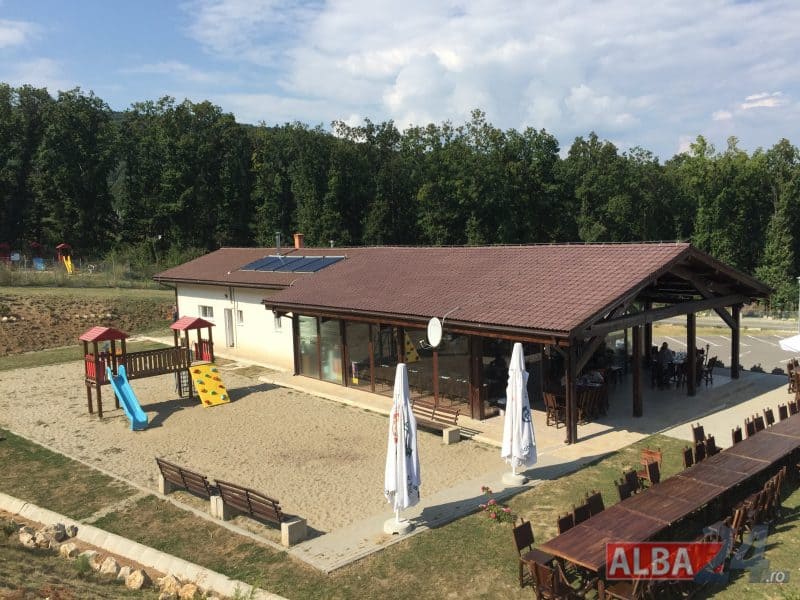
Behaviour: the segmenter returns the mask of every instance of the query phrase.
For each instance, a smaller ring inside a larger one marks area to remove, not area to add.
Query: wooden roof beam
[[[708,299],[716,297],[712,288],[708,283],[687,269],[677,266],[672,269],[672,272],[691,283],[696,287],[698,291],[704,298]],[[736,329],[736,324],[732,316],[723,307],[714,307],[713,309],[728,326],[732,329]],[[730,293],[730,287],[723,285],[717,287],[721,293]]]
[[[584,330],[584,334],[589,336],[604,335],[612,331],[624,329],[636,325],[641,325],[681,315],[722,307],[745,303],[750,299],[746,296],[736,294],[681,303],[666,307],[644,311],[634,314],[599,322],[588,327]]]

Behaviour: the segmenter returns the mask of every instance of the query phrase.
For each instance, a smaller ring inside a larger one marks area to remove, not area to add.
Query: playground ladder
[[[183,370],[176,372],[176,390],[180,397],[191,396],[191,381],[189,372],[186,370]]]

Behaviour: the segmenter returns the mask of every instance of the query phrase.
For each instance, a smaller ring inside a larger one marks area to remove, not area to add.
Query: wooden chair
[[[555,425],[557,429],[561,425],[565,425],[566,421],[566,407],[564,402],[560,402],[558,397],[551,392],[544,392],[543,397],[546,410],[546,425],[548,426]]]
[[[787,364],[788,389],[788,393],[794,393],[795,391],[794,365],[790,360]]]
[[[619,495],[620,501],[624,500],[628,498],[632,495],[633,491],[629,482],[623,478],[618,481],[614,481]],[[635,477],[635,471],[634,474]]]
[[[775,423],[775,419],[773,409],[771,407],[763,409],[764,419],[767,427],[771,427]]]
[[[649,591],[653,582],[652,580],[638,579],[633,580],[615,581],[606,585],[605,592],[605,598],[609,599],[626,600],[641,600],[651,596]]]
[[[591,493],[586,495],[586,504],[589,508],[591,516],[593,516],[603,511],[604,509],[604,504],[601,492],[593,490]]]
[[[534,535],[530,522],[520,518],[520,524],[515,526],[512,531],[515,544],[519,557],[519,581],[520,587],[524,586],[526,579],[524,571],[527,565],[530,578],[530,582],[533,583],[533,565],[536,561],[545,564],[551,562],[554,557],[533,547],[534,543]]]
[[[741,427],[738,426],[733,429],[732,430],[732,444],[734,445],[742,441],[743,440],[742,431]]]
[[[704,380],[706,387],[709,383],[713,385],[713,370],[718,358],[715,356],[709,358],[707,363],[703,367],[701,371],[702,378]]]
[[[653,449],[649,448],[643,448],[640,453],[640,464],[645,465],[651,462],[656,462],[661,466],[663,459],[663,453],[660,448]]]
[[[536,598],[542,600],[572,600],[580,598],[585,598],[586,590],[579,590],[572,587],[563,572],[560,565],[557,563],[552,567],[535,561],[532,566],[532,573],[536,594]]]
[[[595,390],[593,389],[581,389],[577,394],[576,404],[578,416],[578,422],[582,424],[589,423],[594,415],[594,400]]]
[[[754,421],[750,420],[749,418],[745,418],[745,432],[747,438],[752,437],[756,432],[756,427]]]
[[[590,508],[588,504],[581,504],[583,505],[573,506],[573,514],[575,526],[589,519],[592,514]]]
[[[716,445],[714,436],[709,434],[705,440],[706,456],[709,457],[714,455],[720,452],[720,449]]]
[[[704,427],[698,423],[695,427],[695,425],[690,426],[692,427],[693,440],[695,443],[703,441],[705,438]]]
[[[699,463],[705,459],[707,455],[705,443],[701,441],[694,444],[694,455],[695,463]]]
[[[637,493],[640,488],[638,475],[637,471],[631,469],[631,470],[623,472],[623,476],[628,484],[630,489],[631,493]]]
[[[689,446],[685,446],[682,452],[684,468],[688,468],[693,466],[694,462],[692,450]]]
[[[788,409],[786,404],[778,404],[779,421],[783,421],[789,418],[789,414]]]
[[[789,415],[794,415],[799,413],[797,412],[800,412],[797,401],[789,400],[787,404],[788,405]]]
[[[574,513],[567,513],[562,516],[558,516],[557,521],[557,527],[559,535],[567,531],[575,526],[574,517]]]
[[[643,470],[639,472],[639,479],[642,484],[646,481],[648,482],[650,486],[660,483],[660,467],[659,463],[654,461],[647,464]]]
[[[764,418],[762,415],[757,415],[757,414],[753,416],[753,421],[755,424],[755,428],[756,432],[762,431],[765,429],[765,425]]]

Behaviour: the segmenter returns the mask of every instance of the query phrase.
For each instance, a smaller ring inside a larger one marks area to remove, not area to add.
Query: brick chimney
[[[295,249],[300,249],[304,248],[304,234],[300,233],[294,233],[293,238],[294,236],[294,245]]]

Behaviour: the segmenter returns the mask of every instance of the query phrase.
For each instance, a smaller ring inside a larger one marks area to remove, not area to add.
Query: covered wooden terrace
[[[547,346],[563,358],[565,379],[566,443],[578,442],[577,379],[610,333],[631,329],[632,416],[642,416],[643,362],[652,344],[652,323],[686,314],[688,358],[686,394],[696,394],[696,312],[714,310],[732,330],[731,378],[738,378],[740,313],[743,305],[768,296],[770,289],[763,283],[728,266],[685,243],[466,248],[376,249],[372,260],[369,253],[353,257],[264,300],[265,307],[278,315],[292,315],[294,321],[296,374],[305,374],[300,367],[297,317],[340,321],[343,333],[347,322],[370,323],[372,327],[388,324],[402,331],[423,329],[430,316],[444,317],[444,333],[469,337],[469,375],[465,376],[473,418],[485,418],[478,412],[485,387],[479,362],[485,342],[493,339]],[[347,364],[347,339],[341,336],[343,370]],[[397,357],[404,357],[403,344],[398,342]],[[438,365],[438,349],[433,349],[433,366]],[[435,376],[433,393],[436,403],[439,399]]]

